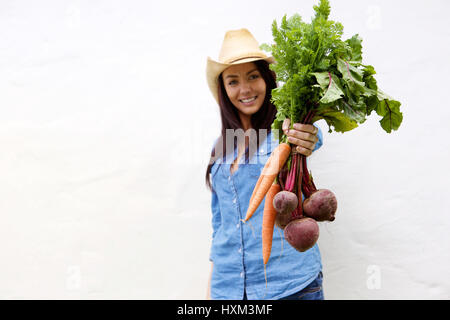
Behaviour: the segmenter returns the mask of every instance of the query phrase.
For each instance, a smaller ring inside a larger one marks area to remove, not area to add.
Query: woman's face
[[[226,92],[230,100],[238,110],[241,117],[249,118],[260,109],[265,99],[266,93],[266,84],[257,67],[254,63],[250,62],[248,63],[234,65],[223,71],[222,75]]]

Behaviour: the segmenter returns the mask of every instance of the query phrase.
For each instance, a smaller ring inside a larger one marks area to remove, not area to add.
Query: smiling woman
[[[265,99],[266,93],[266,84],[260,72],[255,64],[251,62],[232,66],[225,70],[222,75],[224,82],[226,92],[231,102],[238,110],[240,119],[244,130],[251,128],[251,115],[256,113],[261,107]]]
[[[277,140],[272,137],[271,128],[277,111],[271,100],[272,90],[277,88],[275,74],[268,66],[275,61],[261,51],[257,42],[247,29],[228,31],[224,39],[218,62],[208,58],[207,67],[207,78],[209,87],[219,106],[222,125],[221,135],[214,146],[206,173],[206,182],[212,193],[212,226],[213,232],[210,259],[213,263],[208,289],[208,297],[215,299],[278,299],[295,293],[303,289],[317,277],[321,269],[320,255],[316,246],[301,254],[291,247],[281,250],[281,234],[274,232],[272,252],[283,253],[267,270],[268,287],[265,286],[265,276],[262,255],[261,234],[263,201],[253,215],[252,224],[257,231],[253,233],[251,229],[242,223],[250,201],[251,195],[265,161],[255,163],[250,161],[250,149],[259,157],[267,159],[277,146]],[[321,133],[312,125],[301,126],[294,125],[290,129],[288,135],[295,139],[290,143],[304,147],[299,152],[307,156],[321,145]],[[246,135],[244,139],[238,139],[232,134],[231,149],[227,149],[230,145],[225,141],[230,130],[236,132],[259,132],[253,136]],[[256,149],[249,148],[250,139],[256,139]],[[228,153],[234,155],[231,162],[226,161]],[[245,153],[245,162],[239,160]],[[261,136],[261,131],[269,133]]]

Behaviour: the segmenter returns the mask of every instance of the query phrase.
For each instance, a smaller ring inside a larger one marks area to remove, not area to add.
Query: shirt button
[[[229,182],[231,180],[231,176],[229,176],[228,179]]]
[[[233,203],[237,203],[235,202],[237,201],[235,197],[233,200]]]
[[[242,248],[239,248],[238,253],[242,253]]]
[[[241,272],[240,275],[241,278],[245,277],[244,276],[244,272]]]
[[[260,150],[261,155],[263,152],[264,154],[264,149],[262,147]]]
[[[236,226],[236,228],[239,228],[240,226],[239,222]]]

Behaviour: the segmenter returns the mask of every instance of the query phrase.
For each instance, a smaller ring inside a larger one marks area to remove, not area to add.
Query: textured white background
[[[270,2],[233,0],[220,2],[212,1],[23,1],[1,0],[0,8],[0,299],[204,299],[209,274],[210,218],[210,194],[204,185],[204,174],[211,147],[220,130],[219,112],[205,82],[206,55],[216,58],[226,29],[249,28],[260,42],[271,42],[271,21],[298,12],[309,22],[316,0]],[[450,260],[448,164],[450,160],[448,86],[450,71],[450,34],[447,14],[450,8],[449,1],[333,0],[331,18],[344,24],[346,38],[358,33],[363,37],[364,63],[375,65],[379,87],[403,103],[404,122],[399,131],[389,135],[382,132],[376,115],[355,131],[344,134],[328,134],[326,124],[319,123],[324,132],[324,146],[310,158],[310,166],[318,186],[332,189],[340,200],[336,222],[321,225],[320,247],[324,266],[324,286],[326,299],[450,299]]]

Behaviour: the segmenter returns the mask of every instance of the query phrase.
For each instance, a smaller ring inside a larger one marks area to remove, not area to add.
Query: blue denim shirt
[[[212,184],[213,188],[211,205],[212,211],[212,226],[213,230],[210,259],[213,263],[211,282],[211,299],[242,299],[245,291],[248,299],[278,299],[292,294],[304,288],[317,277],[322,268],[320,253],[317,245],[302,253],[298,252],[285,241],[282,230],[277,227],[274,228],[273,241],[271,255],[266,267],[267,277],[267,288],[265,283],[261,233],[264,199],[248,223],[243,223],[253,189],[268,157],[278,144],[277,140],[272,138],[272,133],[269,133],[265,141],[261,142],[258,151],[245,163],[240,163],[238,170],[231,174],[230,170],[231,164],[216,160],[211,169]],[[319,128],[318,136],[319,140],[316,145],[315,151],[323,144],[322,132]],[[258,161],[251,161],[254,157],[258,157]]]

